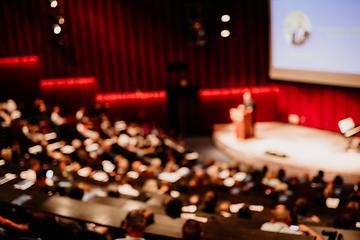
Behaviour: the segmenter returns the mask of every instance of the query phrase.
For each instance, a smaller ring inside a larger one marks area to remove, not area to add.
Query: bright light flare
[[[52,0],[54,1],[51,1],[50,5],[52,8],[56,8],[58,6],[58,2],[56,0]]]
[[[61,31],[61,27],[59,25],[55,24],[53,26],[53,30],[55,34],[59,34]]]
[[[65,19],[62,17],[60,17],[58,21],[59,24],[64,24],[65,23]]]
[[[225,37],[229,37],[230,35],[230,31],[228,30],[222,30],[220,34],[221,36],[225,38]]]
[[[222,16],[221,19],[222,22],[228,22],[230,20],[230,16],[226,14]]]

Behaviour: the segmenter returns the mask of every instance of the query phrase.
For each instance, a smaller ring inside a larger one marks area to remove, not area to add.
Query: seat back
[[[90,240],[88,239],[95,240],[107,240],[107,238],[103,235],[97,232],[88,230],[86,229],[79,229],[77,233],[77,239],[80,240]]]
[[[345,119],[344,119],[338,122],[338,126],[339,126],[341,133],[344,133],[351,129],[355,127],[355,124],[352,118],[350,117]]]

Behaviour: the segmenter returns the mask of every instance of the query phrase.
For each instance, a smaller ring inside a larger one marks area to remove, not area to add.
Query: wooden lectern
[[[254,127],[252,117],[253,119],[253,109],[250,107],[245,110],[245,109],[244,105],[239,105],[238,108],[231,108],[229,111],[230,114],[230,118],[235,126],[235,130],[237,138],[241,140],[242,139],[244,139],[249,138],[254,136]]]

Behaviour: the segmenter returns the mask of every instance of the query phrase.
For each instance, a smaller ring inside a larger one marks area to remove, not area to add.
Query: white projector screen
[[[332,85],[350,87],[360,87],[360,0],[269,0],[270,24],[270,46],[269,77],[274,80],[278,80],[302,82],[327,85]]]

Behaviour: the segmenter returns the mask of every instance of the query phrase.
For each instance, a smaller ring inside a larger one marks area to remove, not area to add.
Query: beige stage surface
[[[324,171],[324,179],[329,182],[333,181],[336,175],[343,177],[345,183],[355,183],[360,181],[360,153],[356,148],[360,141],[360,138],[355,137],[352,144],[354,147],[345,152],[348,144],[347,139],[339,133],[322,130],[296,125],[278,122],[260,122],[255,124],[255,137],[244,140],[237,140],[233,124],[214,124],[213,139],[216,146],[237,160],[250,164],[259,169],[267,166],[269,170],[277,171],[282,168],[288,177],[294,175],[301,177],[307,174],[311,178],[317,175],[319,170]],[[266,154],[267,151],[282,153],[287,157],[282,157]]]

